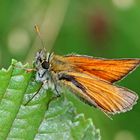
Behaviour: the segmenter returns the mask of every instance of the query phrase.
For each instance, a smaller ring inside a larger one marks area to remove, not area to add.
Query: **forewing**
[[[132,91],[125,88],[116,86],[108,82],[101,80],[100,78],[92,77],[82,73],[77,73],[69,72],[67,73],[63,73],[59,75],[59,79],[61,82],[63,84],[68,87],[69,87],[79,96],[87,101],[94,106],[98,107],[99,108],[104,112],[112,114],[120,113],[121,112],[125,112],[131,109],[136,102],[138,98],[138,96]]]
[[[121,79],[131,71],[139,64],[140,64],[140,59],[104,59],[94,58],[86,56],[82,56],[78,55],[79,56],[74,55],[70,55],[65,57],[66,61],[74,67],[72,68],[79,72],[83,72],[87,74],[92,76],[96,76],[107,81],[112,83]]]

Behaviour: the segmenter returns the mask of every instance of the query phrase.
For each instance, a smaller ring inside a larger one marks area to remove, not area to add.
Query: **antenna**
[[[39,26],[35,24],[34,28],[36,33],[37,33],[38,36],[40,40],[44,50],[45,50],[44,40],[43,42],[40,31]]]

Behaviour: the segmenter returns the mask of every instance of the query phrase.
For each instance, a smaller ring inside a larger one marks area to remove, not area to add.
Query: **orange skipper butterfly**
[[[140,59],[110,59],[96,58],[87,56],[77,55],[73,55],[61,56],[51,53],[46,54],[45,50],[40,50],[36,55],[34,63],[36,71],[36,81],[39,81],[43,83],[43,88],[47,89],[51,88],[57,96],[61,95],[62,90],[60,88],[64,86],[68,88],[79,97],[87,102],[92,105],[98,108],[107,114],[114,114],[127,111],[131,109],[136,102],[138,97],[134,92],[123,87],[117,86],[113,83],[120,80],[125,76],[131,71],[135,69],[140,63]]]
[[[62,88],[64,86],[68,88],[79,97],[84,100],[91,105],[98,108],[106,114],[114,114],[128,111],[131,109],[138,99],[138,95],[132,91],[126,88],[115,85],[114,83],[124,78],[127,74],[134,70],[140,63],[140,59],[110,59],[96,58],[88,56],[80,55],[70,55],[62,56],[56,55],[52,53],[46,53],[45,49],[41,49],[36,55],[34,62],[34,66],[36,70],[36,81],[42,82],[43,88],[46,89],[51,88],[57,96],[61,96]],[[39,30],[36,25],[36,30],[39,36]]]

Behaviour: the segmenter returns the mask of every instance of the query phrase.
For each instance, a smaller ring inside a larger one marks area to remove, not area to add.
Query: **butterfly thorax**
[[[34,66],[37,72],[36,73],[36,81],[41,82],[43,83],[43,87],[46,89],[50,88],[54,91],[56,91],[58,92],[59,88],[60,90],[58,79],[59,72],[60,74],[62,70],[63,71],[68,70],[69,69],[65,66],[67,65],[63,60],[62,62],[62,58],[61,56],[57,56],[51,53],[52,54],[48,53],[47,54],[44,50],[40,50],[42,51],[37,52],[36,57],[35,55]]]
[[[73,66],[69,63],[67,61],[65,57],[66,56],[53,55],[51,61],[50,60],[51,67],[51,71],[55,72],[56,73],[69,71],[73,70]]]

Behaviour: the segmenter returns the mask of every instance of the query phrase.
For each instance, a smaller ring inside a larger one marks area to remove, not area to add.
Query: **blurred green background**
[[[53,50],[55,53],[63,55],[72,53],[89,55],[97,57],[114,58],[140,58],[140,0],[99,0],[101,1],[93,0],[33,0],[28,1],[24,0],[1,0],[0,5],[0,66],[6,68],[10,65],[12,57],[13,58],[24,63],[29,62],[31,65],[36,51],[43,46],[34,31],[34,25],[38,24],[40,28],[42,38],[46,45],[47,50]],[[100,129],[102,138],[102,140],[140,140],[140,101],[130,112],[113,116],[113,121],[108,118],[101,112],[83,103],[71,94],[68,94],[68,98],[74,103],[78,111],[84,113],[87,118],[91,117],[96,127]],[[140,94],[140,67],[138,69],[118,84],[129,88]]]

